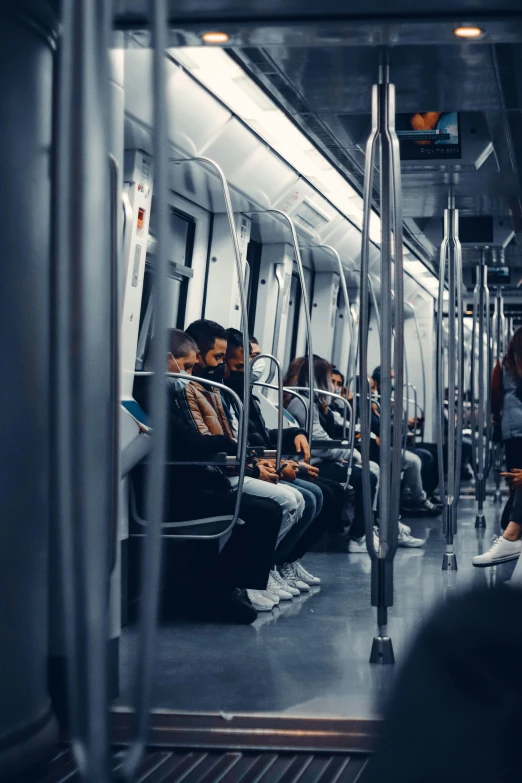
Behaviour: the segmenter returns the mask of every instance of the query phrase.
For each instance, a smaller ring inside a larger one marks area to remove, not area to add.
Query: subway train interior
[[[0,314],[6,357],[0,402],[4,415],[0,504],[0,779],[32,783],[135,781],[278,782],[511,780],[509,763],[491,778],[486,754],[450,737],[453,719],[461,733],[485,705],[458,709],[463,673],[473,655],[458,660],[459,628],[473,651],[486,631],[466,600],[516,602],[522,583],[522,518],[517,522],[522,440],[522,281],[522,8],[518,0],[408,0],[239,2],[235,0],[25,0],[0,11],[3,44],[4,256]],[[390,703],[414,705],[396,733],[402,741],[378,764],[383,727],[393,724]],[[429,655],[449,672],[439,687],[446,709],[426,717],[434,690]],[[494,715],[501,700],[493,687],[485,701]],[[431,649],[422,629],[436,616]],[[433,749],[440,740],[453,748],[447,757]],[[453,625],[436,637],[450,611]]]

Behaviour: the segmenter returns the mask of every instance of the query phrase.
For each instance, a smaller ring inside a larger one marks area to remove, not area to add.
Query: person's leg
[[[513,501],[508,522],[502,536],[496,539],[490,549],[486,552],[480,555],[475,556],[472,561],[473,565],[479,567],[488,567],[512,560],[518,559],[522,550],[522,491],[519,490],[512,493]]]
[[[286,534],[279,542],[275,552],[275,565],[279,567],[288,562],[294,562],[289,556],[296,544],[306,532],[317,516],[317,502],[316,495],[312,488],[306,482],[302,482],[303,486],[300,486],[301,482],[295,488],[304,500],[305,508],[304,512],[301,518]],[[321,491],[315,486],[313,489],[318,491],[320,498],[320,505],[322,508],[323,500]],[[287,484],[287,482],[281,482],[282,485],[293,488],[294,484]],[[295,481],[296,486],[299,480]]]
[[[296,498],[296,494],[281,484],[275,484],[248,477],[244,479],[243,492],[244,495],[275,500],[281,507],[283,513],[282,522],[279,533],[278,541],[281,541],[291,528],[300,519],[299,512],[299,508],[304,508],[304,503],[301,495],[301,502]]]
[[[428,444],[417,447],[412,447],[407,450],[421,458],[421,477],[423,488],[427,496],[431,497],[438,485],[438,479],[437,460],[430,451]]]
[[[417,505],[423,503],[427,497],[423,487],[421,474],[422,464],[420,457],[408,449],[404,451],[403,458],[402,502],[413,505]]]
[[[336,513],[337,502],[334,492],[331,487],[324,483],[321,487],[312,485],[321,492],[322,501],[321,506],[321,510],[303,535],[297,541],[295,545],[288,555],[289,562],[293,562],[300,559],[313,548],[322,537],[327,529],[328,519]]]
[[[513,438],[504,441],[505,456],[506,462],[506,470],[509,472],[515,468],[522,468],[522,438]],[[511,491],[502,513],[501,522],[501,528],[504,532],[506,530],[510,521],[514,500],[514,493]]]

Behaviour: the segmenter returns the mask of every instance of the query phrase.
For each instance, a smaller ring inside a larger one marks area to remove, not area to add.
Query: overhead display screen
[[[427,112],[412,114],[397,114],[395,119],[396,123],[396,130],[400,145],[400,156],[402,160],[448,160],[461,158],[460,122],[458,112]]]

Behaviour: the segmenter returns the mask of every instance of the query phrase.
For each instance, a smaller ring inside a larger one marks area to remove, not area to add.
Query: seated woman
[[[320,357],[314,355],[314,368],[316,388],[324,390],[325,394],[315,394],[312,409],[312,433],[314,440],[331,440],[330,436],[325,428],[328,424],[329,414],[329,402],[328,391],[332,392],[331,379],[331,365]],[[348,471],[349,450],[345,449],[324,447],[324,449],[312,449],[311,464],[320,468],[320,475],[342,484],[346,482]],[[348,549],[350,553],[366,552],[364,520],[362,498],[362,471],[358,465],[353,465],[349,485],[355,494],[354,503],[354,517],[350,527]],[[308,387],[308,357],[303,357],[292,360],[284,381],[286,387]],[[287,396],[285,402],[287,408],[301,426],[305,426],[306,413],[300,399]],[[371,472],[372,503],[377,485],[377,475]],[[350,501],[351,492],[347,491],[345,499],[345,510]],[[307,392],[300,392],[304,397],[308,397]]]

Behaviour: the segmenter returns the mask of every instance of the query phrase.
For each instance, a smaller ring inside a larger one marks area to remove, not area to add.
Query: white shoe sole
[[[506,562],[519,559],[521,552],[510,554],[501,558],[497,558],[488,562],[472,562],[473,567],[490,567]]]
[[[258,612],[267,612],[272,611],[275,605],[270,606],[257,604],[251,602],[252,607]]]

